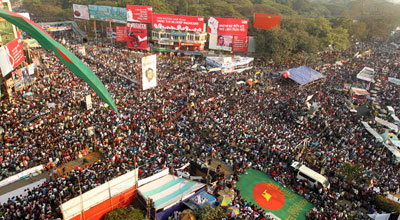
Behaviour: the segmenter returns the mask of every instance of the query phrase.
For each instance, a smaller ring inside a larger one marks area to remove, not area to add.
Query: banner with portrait
[[[126,25],[126,29],[127,33],[126,39],[128,48],[132,49],[136,49],[147,50],[147,27],[145,23],[129,23],[129,21]]]
[[[151,55],[142,58],[142,82],[143,90],[145,90],[156,87],[157,85],[157,69],[156,67],[157,63],[157,59],[156,55]]]
[[[218,50],[228,51],[232,51],[233,41],[233,36],[231,35],[224,35],[210,34],[209,45],[209,49]]]
[[[12,79],[13,77],[15,91],[18,91],[24,87],[24,82],[22,73],[21,69],[18,69],[12,72]]]
[[[73,4],[73,8],[74,18],[87,20],[91,19],[89,17],[89,10],[87,5],[85,5]]]

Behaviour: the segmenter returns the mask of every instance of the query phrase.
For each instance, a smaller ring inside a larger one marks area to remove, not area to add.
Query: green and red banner
[[[241,191],[241,197],[248,202],[255,204],[260,208],[262,208],[266,213],[270,213],[276,217],[280,218],[282,220],[304,220],[307,212],[314,206],[306,200],[306,199],[295,193],[290,189],[283,187],[282,185],[270,178],[265,174],[259,171],[253,169],[249,169],[246,174],[242,174],[240,180],[236,185]]]

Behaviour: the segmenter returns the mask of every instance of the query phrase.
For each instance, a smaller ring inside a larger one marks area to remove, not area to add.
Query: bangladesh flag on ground
[[[271,213],[282,220],[304,220],[307,212],[313,208],[312,204],[302,197],[295,193],[290,189],[283,187],[282,185],[270,178],[265,174],[259,171],[253,169],[249,169],[246,174],[242,174],[240,180],[236,185],[241,191],[241,197],[248,202],[255,204],[260,208],[263,208],[266,213]]]

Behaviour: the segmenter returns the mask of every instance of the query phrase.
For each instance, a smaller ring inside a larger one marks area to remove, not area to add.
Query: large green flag
[[[0,17],[1,17],[13,24],[37,40],[45,49],[52,50],[56,55],[72,72],[85,81],[93,88],[97,95],[101,98],[119,114],[116,106],[108,91],[107,90],[95,74],[78,58],[71,52],[55,40],[46,32],[36,24],[30,20],[22,16],[12,12],[0,8]]]
[[[314,206],[305,199],[292,191],[292,190],[284,187],[263,173],[253,169],[249,169],[246,174],[242,174],[239,181],[236,185],[241,191],[241,197],[248,202],[256,205],[267,213],[269,213],[283,220],[304,220],[307,212]]]

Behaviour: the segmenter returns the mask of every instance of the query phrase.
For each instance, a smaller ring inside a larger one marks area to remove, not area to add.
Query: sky
[[[400,4],[400,0],[386,0],[393,3]]]

